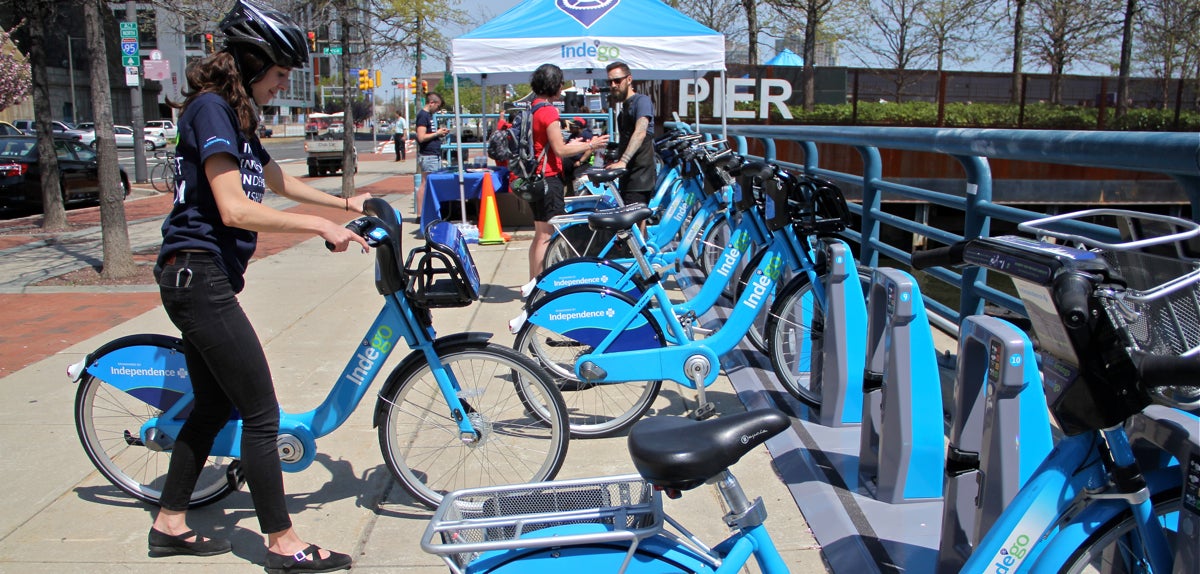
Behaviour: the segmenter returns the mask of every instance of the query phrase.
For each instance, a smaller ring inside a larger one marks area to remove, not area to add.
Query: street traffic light
[[[428,81],[426,80],[421,80],[421,94],[423,95],[427,95],[429,90],[428,89]]]
[[[316,51],[316,35],[315,31],[307,31],[307,35],[310,45],[310,50],[314,52]]]
[[[382,74],[381,70],[375,70],[375,75],[373,85],[373,87],[382,87],[383,85]]]
[[[358,86],[360,90],[366,90],[370,89],[370,85],[369,72],[367,69],[363,68],[358,71],[359,76],[358,81]]]
[[[204,35],[206,48],[206,53],[211,54],[215,53],[214,37],[212,33],[207,33]]]
[[[408,85],[411,94],[414,96],[417,94],[418,81],[416,75],[413,75]]]

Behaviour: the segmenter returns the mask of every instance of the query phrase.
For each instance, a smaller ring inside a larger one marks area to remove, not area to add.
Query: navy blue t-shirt
[[[158,260],[160,268],[168,255],[184,249],[206,251],[218,255],[217,261],[227,274],[235,293],[244,287],[244,272],[256,248],[257,232],[228,226],[223,223],[209,182],[203,167],[205,160],[217,154],[230,154],[238,163],[244,192],[249,199],[261,203],[266,189],[263,167],[270,159],[257,137],[248,138],[239,130],[235,110],[218,94],[207,93],[199,96],[188,105],[180,118],[175,166],[177,186],[173,208],[162,225],[163,241]]]
[[[442,144],[441,138],[433,138],[425,142],[418,142],[418,155],[429,156],[440,156]],[[422,108],[417,114],[414,126],[414,131],[416,127],[425,126],[427,133],[433,133],[433,129],[432,114]]]

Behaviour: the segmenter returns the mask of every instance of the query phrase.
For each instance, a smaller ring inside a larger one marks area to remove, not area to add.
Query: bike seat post
[[[623,241],[632,254],[638,265],[642,277],[647,278],[651,278],[654,273],[653,269],[649,262],[645,256],[642,243],[638,239],[638,235],[629,229],[624,229],[617,232],[617,236],[618,240]]]
[[[727,525],[733,528],[749,529],[764,524],[766,517],[765,508],[760,498],[752,502],[747,497],[735,476],[727,469],[713,479],[729,510],[724,519]]]

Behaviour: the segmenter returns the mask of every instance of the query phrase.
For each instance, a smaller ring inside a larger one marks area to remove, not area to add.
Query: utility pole
[[[147,161],[144,145],[138,145],[144,139],[144,119],[140,69],[137,82],[130,90],[133,137],[134,141],[135,181],[139,183],[148,183],[147,171]],[[125,21],[137,23],[136,1],[132,0],[126,0]]]

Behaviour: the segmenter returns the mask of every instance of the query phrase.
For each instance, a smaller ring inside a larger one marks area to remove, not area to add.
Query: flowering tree
[[[30,65],[27,59],[16,47],[11,41],[10,36],[11,30],[7,31],[0,29],[0,111],[24,100],[27,96],[31,88],[32,78]]]

